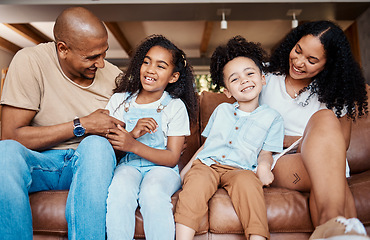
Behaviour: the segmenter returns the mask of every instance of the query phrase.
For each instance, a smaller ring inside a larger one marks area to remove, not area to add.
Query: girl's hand
[[[153,118],[141,118],[143,119],[139,119],[136,125],[132,131],[130,132],[131,134],[135,139],[140,137],[147,133],[157,132],[159,126]]]
[[[132,148],[134,147],[136,141],[131,134],[120,125],[116,125],[118,129],[111,129],[109,134],[107,134],[107,137],[109,141],[112,145],[114,149],[119,151],[126,152],[132,152]]]
[[[264,186],[268,186],[273,182],[274,178],[273,172],[272,174],[269,164],[260,164],[257,166],[257,170],[256,174],[257,176],[260,180]]]

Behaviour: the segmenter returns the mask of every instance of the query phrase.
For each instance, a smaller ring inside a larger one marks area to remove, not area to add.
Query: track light
[[[291,24],[291,26],[293,29],[297,27],[298,25],[298,20],[295,18],[300,15],[302,11],[302,9],[290,9],[289,11],[288,9],[287,16],[292,16],[293,18]]]
[[[293,29],[297,27],[298,25],[298,20],[296,18],[295,13],[293,13],[292,28]]]
[[[223,30],[227,29],[228,28],[228,24],[226,20],[226,16],[229,16],[231,12],[231,9],[225,9],[221,8],[223,9],[217,9],[217,15],[220,16],[221,16],[220,28]]]
[[[227,22],[225,18],[225,13],[223,10],[222,14],[222,18],[220,26],[220,28],[224,30],[227,29],[228,25],[227,27]]]

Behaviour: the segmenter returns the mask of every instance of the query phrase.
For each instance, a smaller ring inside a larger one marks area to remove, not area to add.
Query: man
[[[2,107],[1,136],[4,141],[0,141],[0,235],[2,239],[32,239],[32,219],[28,193],[46,190],[70,189],[66,207],[66,217],[68,224],[68,239],[105,239],[105,222],[107,190],[112,177],[116,161],[113,149],[105,137],[113,127],[123,123],[109,116],[107,110],[103,110],[115,85],[115,79],[122,71],[104,60],[108,47],[107,32],[102,22],[88,10],[80,7],[75,7],[64,10],[56,21],[54,28],[55,41],[20,50],[11,62],[7,76],[1,101]]]

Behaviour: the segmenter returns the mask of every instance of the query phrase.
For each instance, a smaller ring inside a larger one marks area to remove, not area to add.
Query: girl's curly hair
[[[267,59],[267,54],[261,47],[260,43],[249,42],[241,36],[235,36],[226,43],[228,44],[218,46],[213,53],[211,59],[210,68],[212,83],[216,85],[216,90],[220,90],[220,87],[225,87],[223,69],[227,63],[235,58],[240,57],[246,57],[251,59],[257,65],[261,72],[266,71],[264,63],[265,63]]]
[[[316,75],[309,90],[313,93],[317,93],[319,101],[326,104],[327,109],[335,109],[335,113],[339,118],[343,109],[347,110],[348,117],[355,121],[355,117],[360,117],[368,113],[365,80],[363,75],[359,66],[353,57],[349,43],[344,33],[341,28],[332,22],[328,21],[317,21],[313,22],[308,22],[299,26],[286,35],[280,44],[271,55],[269,63],[268,72],[280,75],[289,75],[289,57],[290,53],[300,39],[308,34],[318,38],[321,42],[325,51],[326,61],[325,67],[320,73]]]
[[[133,94],[142,89],[142,85],[140,79],[140,70],[145,57],[148,51],[155,46],[159,46],[164,48],[171,52],[172,56],[172,62],[175,67],[173,72],[179,72],[180,74],[179,79],[174,83],[169,83],[165,89],[173,98],[180,98],[186,106],[189,116],[191,122],[195,122],[197,115],[197,99],[196,95],[193,71],[192,67],[186,59],[186,54],[169,40],[161,35],[151,35],[145,39],[137,48],[130,62],[126,72],[117,77],[116,82],[116,86],[113,93],[126,92],[130,93],[129,97]]]

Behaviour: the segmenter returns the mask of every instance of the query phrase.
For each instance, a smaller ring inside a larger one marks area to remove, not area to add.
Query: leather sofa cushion
[[[308,209],[308,194],[306,194],[281,188],[264,188],[265,199],[266,203],[269,224],[270,232],[313,232],[313,226],[309,217],[310,215]],[[209,217],[210,233],[232,233],[243,234],[243,230],[240,222],[235,212],[230,199],[227,193],[224,189],[218,189],[218,190],[209,202]]]
[[[64,235],[67,233],[67,223],[65,217],[65,207],[67,199],[68,193],[67,189],[64,191],[44,191],[32,194],[29,196],[32,213],[33,225],[33,229],[34,233],[50,233]]]
[[[370,141],[370,116],[368,115],[367,117],[363,117],[356,120],[352,125],[352,130],[350,144],[349,148],[347,152],[347,158],[350,166],[351,174],[364,172],[370,170],[370,149],[369,145]],[[370,98],[370,86],[367,84],[367,89],[368,103]]]
[[[362,173],[353,175],[349,178],[348,179],[349,186],[355,200],[355,205],[357,210],[357,216],[361,221],[364,225],[370,225],[370,209],[369,205],[370,195],[370,171],[367,171]],[[369,163],[370,162],[370,158],[368,158]]]
[[[236,101],[234,98],[227,98],[225,94],[221,93],[217,93],[205,91],[201,93],[200,98],[200,115],[199,119],[200,123],[200,134],[202,133],[207,124],[210,117],[214,110],[219,104],[224,102],[233,103]],[[205,141],[202,137],[201,140],[202,138],[201,144]]]
[[[68,195],[68,190],[60,190],[56,191],[43,191],[35,193],[30,194],[29,196],[33,219],[33,228],[34,234],[42,234],[37,236],[42,239],[42,235],[47,236],[49,234],[60,236],[66,236],[68,233],[68,227],[65,216],[65,207]],[[143,218],[138,208],[136,211],[136,215],[135,238],[144,238],[143,222]],[[207,233],[209,228],[208,213],[203,217],[200,229],[196,235]],[[176,203],[178,199],[178,192],[172,196],[173,211],[175,209]],[[50,235],[47,237],[51,237]]]

